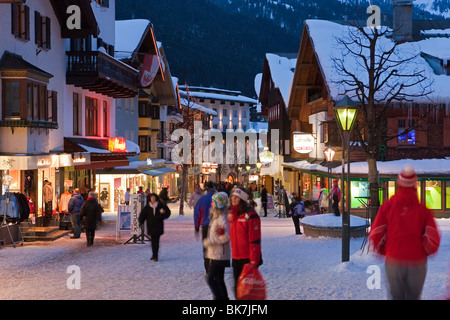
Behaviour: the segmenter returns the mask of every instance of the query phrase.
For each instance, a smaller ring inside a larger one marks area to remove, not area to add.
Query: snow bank
[[[321,214],[304,217],[306,218],[301,219],[301,223],[305,225],[317,227],[332,228],[342,228],[342,216],[335,216],[332,212],[327,214]],[[350,215],[350,226],[353,227],[366,226],[367,220],[357,216]]]

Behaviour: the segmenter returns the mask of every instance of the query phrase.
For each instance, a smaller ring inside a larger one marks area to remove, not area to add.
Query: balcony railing
[[[102,52],[98,51],[74,52],[67,52],[67,74],[66,72],[67,83],[117,98],[133,97],[137,94],[138,76],[138,71],[127,65]]]

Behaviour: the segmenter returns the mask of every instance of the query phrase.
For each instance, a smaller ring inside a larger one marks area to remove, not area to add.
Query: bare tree
[[[332,58],[337,77],[333,82],[338,85],[342,96],[347,95],[359,103],[360,115],[353,134],[361,143],[362,147],[366,154],[369,171],[368,173],[370,194],[370,217],[374,220],[379,206],[379,186],[377,174],[377,160],[379,152],[379,146],[384,144],[388,140],[399,136],[395,135],[388,136],[382,129],[380,125],[386,118],[387,113],[392,107],[394,103],[411,102],[419,97],[427,97],[431,92],[431,82],[427,79],[425,71],[417,62],[417,51],[412,50],[413,46],[409,43],[394,42],[391,38],[392,30],[386,27],[368,27],[352,24],[348,26],[349,33],[341,38],[336,38],[339,56]]]
[[[180,206],[179,211],[179,215],[184,215],[184,204],[187,191],[188,175],[189,167],[192,167],[194,156],[194,148],[196,144],[196,139],[202,139],[202,135],[196,135],[194,131],[195,127],[195,122],[202,120],[202,112],[195,107],[196,103],[196,98],[190,95],[190,93],[187,83],[186,86],[186,94],[184,98],[184,104],[180,100],[181,105],[183,121],[182,122],[178,122],[174,129],[183,129],[191,134],[188,136],[183,136],[176,142],[181,142],[185,139],[190,139],[189,143],[190,149],[190,156],[186,156],[180,153],[180,158],[188,160],[184,161],[180,164],[182,169],[181,174]]]

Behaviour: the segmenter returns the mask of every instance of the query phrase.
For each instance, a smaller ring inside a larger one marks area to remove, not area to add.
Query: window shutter
[[[427,139],[428,135],[428,126],[426,121],[425,120],[421,120],[421,121],[416,123],[415,134],[416,132],[416,146],[421,147],[427,147],[428,145]]]
[[[36,45],[40,46],[44,45],[42,43],[42,29],[41,16],[39,12],[35,11],[35,41]]]
[[[11,31],[13,35],[18,37],[20,32],[20,28],[19,11],[19,6],[17,3],[13,3],[12,5],[11,3]]]
[[[52,103],[51,107],[52,113],[52,118],[48,120],[51,120],[53,122],[58,122],[57,119],[57,93],[56,91],[52,91]]]
[[[396,118],[388,118],[387,121],[387,129],[386,133],[387,137],[390,137],[398,135],[398,119]],[[388,146],[386,147],[397,147],[398,145],[398,136],[387,141],[386,145]]]
[[[444,118],[443,133],[443,143],[444,147],[450,147],[450,118]]]
[[[24,6],[25,25],[25,31],[24,29],[25,34],[24,37],[26,40],[30,40],[30,19],[29,8],[28,6]]]
[[[51,49],[51,19],[48,17],[46,17],[46,31],[45,29],[46,35],[46,42],[45,46],[47,49]]]

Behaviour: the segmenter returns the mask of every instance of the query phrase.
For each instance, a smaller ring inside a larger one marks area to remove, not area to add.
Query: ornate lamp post
[[[323,152],[328,165],[328,194],[330,193],[331,187],[331,178],[330,180],[331,172],[331,165],[334,158],[335,152],[334,148],[330,146],[326,148],[325,149]],[[329,201],[328,213],[329,212],[330,212],[332,204],[332,199],[330,196]]]
[[[342,171],[341,190],[345,193],[344,178],[345,150],[347,150],[347,192],[345,198],[342,202],[342,262],[349,261],[350,249],[350,196],[350,135],[356,121],[358,113],[358,106],[353,100],[346,95],[344,98],[336,102],[334,108],[334,114],[342,136]],[[343,203],[347,201],[347,206]]]

